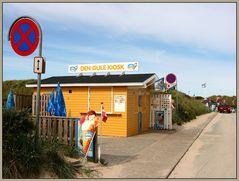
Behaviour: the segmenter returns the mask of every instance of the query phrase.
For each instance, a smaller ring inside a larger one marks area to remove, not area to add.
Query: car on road
[[[218,106],[218,112],[222,113],[226,113],[224,112],[228,113],[232,113],[232,108],[227,104],[222,104]]]

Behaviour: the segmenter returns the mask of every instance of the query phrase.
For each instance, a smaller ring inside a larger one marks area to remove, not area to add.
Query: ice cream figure
[[[96,115],[95,111],[91,110],[92,111],[87,112],[87,114],[81,119],[80,124],[82,127],[82,136],[81,134],[83,141],[83,152],[86,157],[86,155],[88,150],[92,139],[97,127],[100,123],[100,120]]]

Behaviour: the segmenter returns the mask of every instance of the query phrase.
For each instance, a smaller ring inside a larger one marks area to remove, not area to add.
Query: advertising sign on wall
[[[121,71],[119,72],[126,71],[138,71],[139,69],[139,62],[121,62],[117,63],[108,63],[90,64],[84,64],[72,65],[68,65],[68,73],[81,73],[98,72],[114,72]]]
[[[164,92],[165,90],[165,88],[164,77],[160,78],[159,80],[155,81],[154,85],[154,89],[157,90]]]
[[[114,98],[114,111],[117,112],[125,112],[125,108],[126,96],[122,95],[115,95]]]
[[[164,127],[164,111],[155,111],[155,120],[154,129],[163,129]]]

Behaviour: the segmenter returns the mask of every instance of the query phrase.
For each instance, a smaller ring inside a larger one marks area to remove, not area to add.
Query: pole
[[[103,106],[103,102],[101,102],[101,114],[100,127],[100,139],[99,144],[100,142],[99,146],[98,155],[98,163],[100,163],[101,159],[101,152],[102,138],[102,114]]]
[[[36,103],[36,136],[35,134],[36,138],[36,143],[38,142],[39,132],[39,124],[40,108],[40,85],[41,81],[40,83],[41,78],[41,74],[39,72],[37,75],[37,88]]]
[[[179,92],[178,87],[178,83],[176,81],[176,88],[177,92],[176,101],[176,109],[178,112],[178,96]]]
[[[36,128],[35,143],[39,142],[38,141],[39,135],[39,125],[40,109],[40,95],[41,79],[41,73],[38,73],[37,76],[37,88],[36,103]],[[42,55],[42,32],[40,26],[37,27],[39,27],[40,35],[39,53],[39,57],[43,56]]]

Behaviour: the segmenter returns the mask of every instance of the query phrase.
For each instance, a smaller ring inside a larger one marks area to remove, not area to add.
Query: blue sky
[[[116,3],[25,3],[3,3],[3,80],[8,80],[29,79],[36,78],[36,74],[33,73],[33,58],[38,55],[38,48],[32,55],[25,57],[19,56],[14,53],[7,38],[9,29],[13,21],[20,16],[30,16],[37,20],[41,26],[43,33],[43,55],[46,59],[46,73],[42,75],[42,79],[52,76],[57,76],[68,75],[67,70],[69,64],[105,63],[116,62],[139,61],[140,65],[140,69],[138,73],[156,73],[159,77],[164,77],[169,73],[175,73],[177,77],[178,89],[188,94],[205,96],[216,95],[236,95],[236,3]],[[203,89],[200,84],[207,82],[207,87]]]

